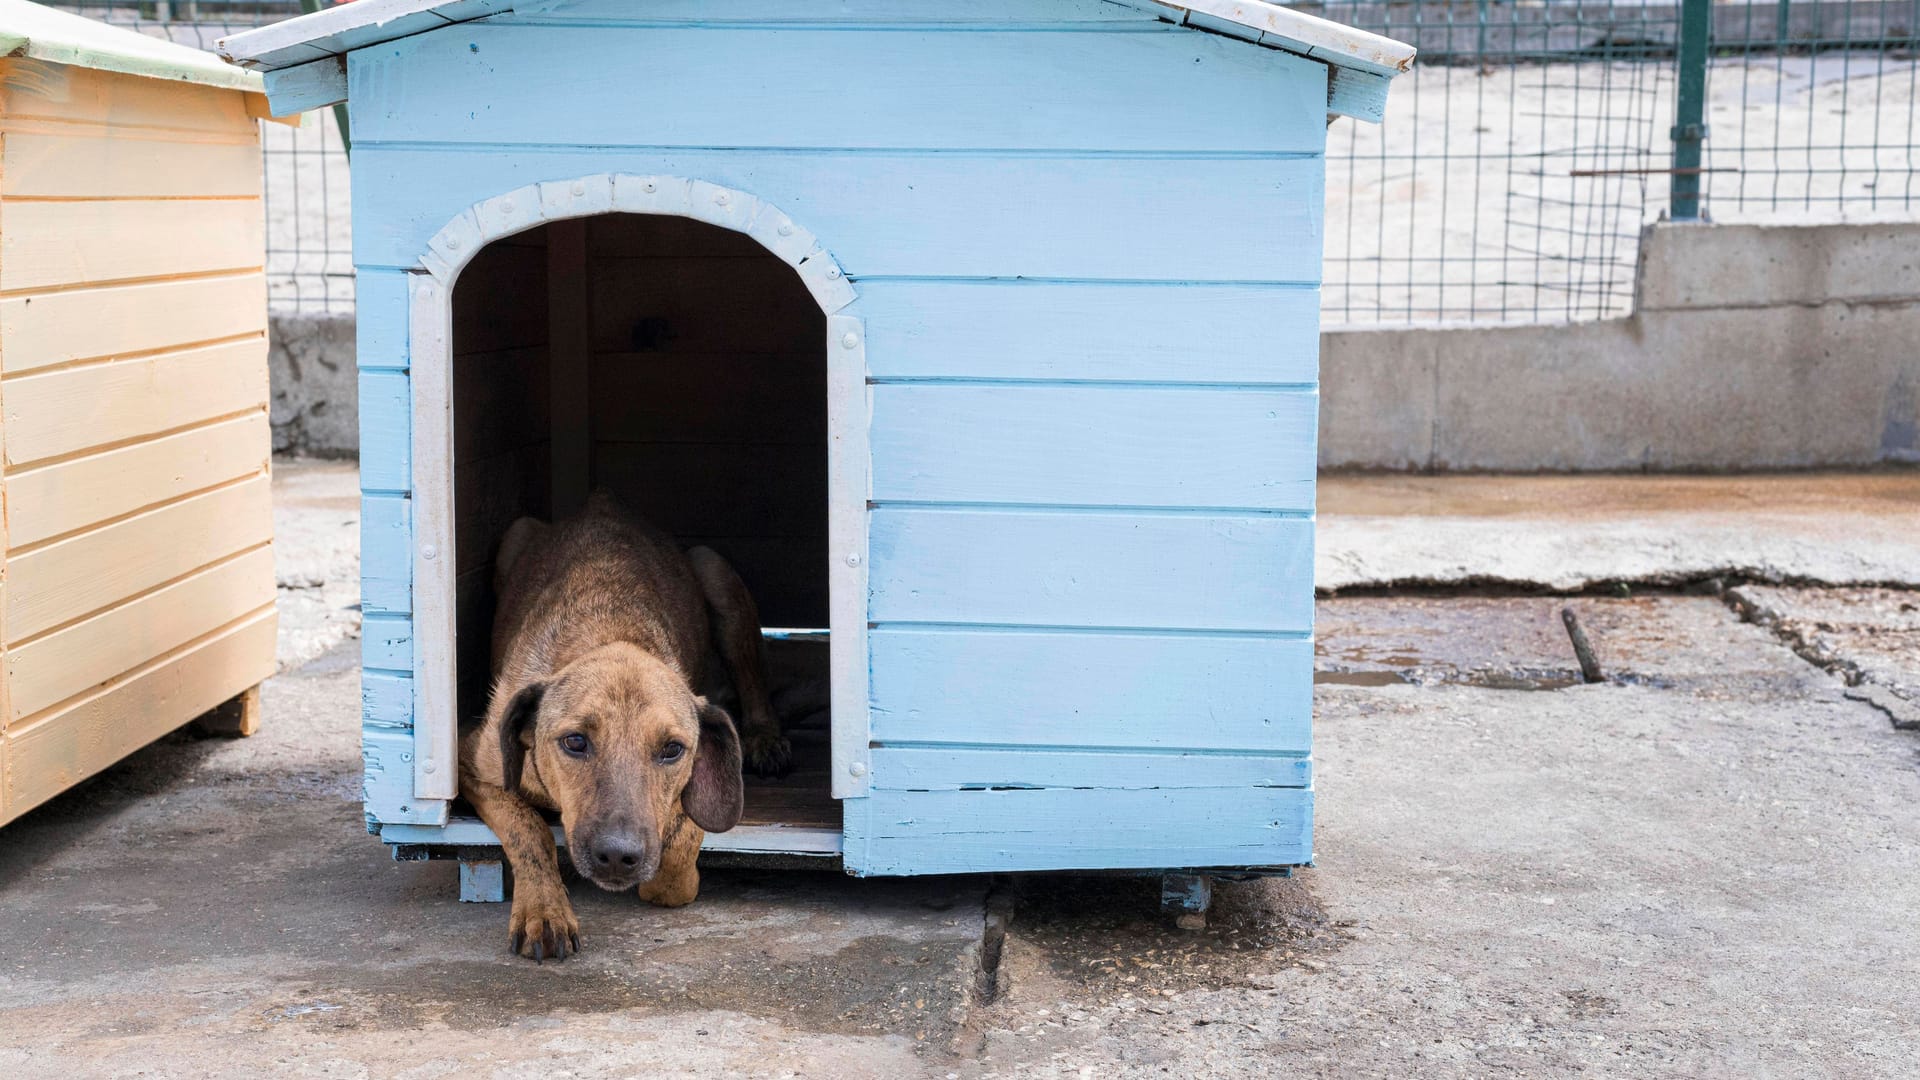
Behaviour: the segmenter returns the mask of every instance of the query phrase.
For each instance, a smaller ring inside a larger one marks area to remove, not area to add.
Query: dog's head
[[[709,832],[723,832],[737,824],[743,809],[741,750],[735,725],[725,711],[696,695],[677,671],[631,643],[613,643],[580,657],[550,678],[521,689],[506,708],[499,731],[506,790],[518,790],[523,770],[531,771],[559,809],[571,859],[581,874],[609,891],[630,888],[651,879],[658,870],[665,842],[684,816]]]

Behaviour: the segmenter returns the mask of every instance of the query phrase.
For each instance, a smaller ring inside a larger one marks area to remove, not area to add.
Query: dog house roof
[[[259,75],[234,69],[209,53],[22,0],[0,0],[0,56],[27,58],[118,73],[260,93],[265,89]]]
[[[557,6],[561,0],[360,0],[220,39],[216,47],[231,63],[266,72],[301,71],[295,88],[285,95],[302,109],[346,100],[344,69],[335,59],[353,50],[509,11],[534,13]],[[1268,48],[1321,61],[1332,68],[1328,112],[1377,122],[1384,108],[1387,81],[1411,68],[1415,53],[1413,46],[1261,0],[1105,0],[1180,25],[1230,36]],[[281,112],[279,79],[269,78],[268,88]]]

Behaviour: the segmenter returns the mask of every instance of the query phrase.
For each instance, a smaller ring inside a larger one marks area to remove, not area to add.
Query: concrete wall
[[[1440,470],[1752,469],[1920,462],[1920,223],[1889,225],[1773,226],[1662,224],[1649,228],[1642,245],[1637,313],[1630,318],[1561,326],[1337,331],[1323,335],[1321,467]]]
[[[1868,225],[1780,226],[1665,224],[1650,227],[1642,244],[1638,312],[1630,318],[1572,325],[1333,331],[1322,335],[1321,467],[1327,468],[1474,470],[1760,469],[1920,462],[1920,223]],[[272,328],[272,416],[276,450],[330,456],[356,454],[358,431],[352,316],[276,315]]]
[[[323,457],[358,456],[357,372],[355,362],[355,322],[352,314],[303,314],[275,312],[269,324],[270,415],[274,452]]]

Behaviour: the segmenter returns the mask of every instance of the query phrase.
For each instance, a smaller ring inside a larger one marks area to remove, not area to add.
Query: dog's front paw
[[[793,768],[792,750],[789,740],[775,731],[750,733],[743,736],[742,749],[746,768],[757,775],[768,777],[783,776]]]
[[[515,897],[510,918],[510,950],[516,954],[540,961],[546,959],[563,960],[571,953],[580,951],[579,926],[571,905],[563,891],[555,897]]]

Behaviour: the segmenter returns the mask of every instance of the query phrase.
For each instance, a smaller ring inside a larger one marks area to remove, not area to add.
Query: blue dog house
[[[456,726],[485,705],[493,547],[517,516],[563,516],[603,486],[679,536],[720,549],[754,590],[784,678],[800,769],[780,782],[750,783],[747,823],[706,840],[710,851],[832,860],[855,876],[1046,870],[1263,872],[1313,859],[1310,743],[1318,329],[1326,126],[1338,114],[1375,121],[1412,48],[1255,0],[364,0],[226,39],[228,57],[264,72],[275,112],[350,106],[362,433],[365,800],[370,828],[405,855],[483,849],[493,838],[457,804]]]

